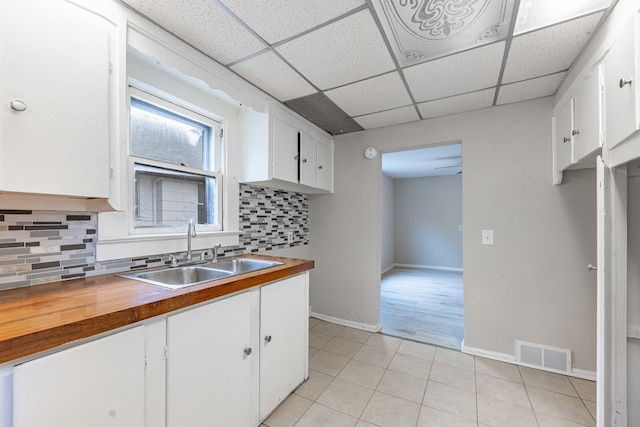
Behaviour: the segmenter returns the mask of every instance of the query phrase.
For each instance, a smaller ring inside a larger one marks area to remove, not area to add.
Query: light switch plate
[[[482,230],[482,244],[485,245],[493,245],[493,230]]]

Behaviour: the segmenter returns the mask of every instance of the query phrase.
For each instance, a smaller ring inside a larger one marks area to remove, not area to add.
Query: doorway
[[[460,350],[463,333],[462,219],[462,163],[461,142],[434,147],[383,154],[382,159],[383,200],[382,219],[382,235],[380,317],[382,333],[454,349]]]

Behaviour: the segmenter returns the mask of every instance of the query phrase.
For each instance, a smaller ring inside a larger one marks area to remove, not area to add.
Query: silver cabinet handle
[[[570,138],[568,137],[564,137],[563,139],[563,143],[566,143],[570,141]]]
[[[265,337],[265,341],[268,343],[272,341],[272,336],[268,335],[266,336]]]
[[[18,100],[12,100],[10,103],[11,108],[16,111],[25,111],[27,108],[26,104],[22,101]]]
[[[244,354],[248,356],[252,353],[252,349],[249,347],[248,347],[244,349]]]
[[[296,160],[296,161],[300,159],[300,155],[298,154],[294,156],[294,160]]]
[[[632,80],[625,80],[621,78],[619,82],[619,87],[622,88],[626,85],[630,85],[632,84]]]
[[[302,161],[303,163],[307,163],[307,159],[303,159]]]
[[[587,269],[589,272],[596,271],[597,269],[597,267],[593,266],[590,262],[587,267]]]
[[[579,134],[580,133],[579,130],[574,130],[576,129],[572,130],[572,135],[574,136]]]
[[[322,170],[324,168],[322,167],[324,166],[320,165],[319,164],[318,169]]]

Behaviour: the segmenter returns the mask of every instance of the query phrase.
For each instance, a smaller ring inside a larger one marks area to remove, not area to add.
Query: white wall
[[[381,240],[382,238],[381,257],[381,268],[383,272],[393,267],[395,263],[395,237],[394,226],[395,222],[394,213],[395,209],[394,192],[394,184],[395,180],[384,174],[382,176],[382,222],[381,220],[382,231]]]
[[[628,262],[627,266],[628,274],[628,289],[627,298],[628,304],[627,308],[628,326],[640,329],[640,262],[637,262],[640,258],[640,175],[637,171],[640,167],[640,162],[636,161],[628,165],[629,174],[627,191],[628,195],[628,210],[627,214],[628,222],[628,252],[627,256]],[[628,339],[628,358],[627,362],[628,370],[628,426],[634,426],[640,425],[640,408],[637,404],[640,400],[640,340],[634,339]]]
[[[403,179],[396,179],[394,184],[395,204],[395,262],[399,264],[462,269],[462,232],[458,230],[462,222],[462,175],[443,176]]]
[[[587,273],[586,264],[595,261],[595,174],[592,169],[568,172],[561,187],[551,185],[551,98],[536,100],[435,119],[344,135],[335,137],[335,194],[310,199],[312,256],[317,266],[311,274],[311,302],[315,312],[368,325],[378,325],[379,310],[382,180],[380,156],[374,161],[365,160],[362,153],[370,144],[383,151],[422,147],[446,141],[462,140],[464,164],[463,183],[463,250],[465,277],[465,347],[514,356],[514,339],[572,349],[574,368],[595,370],[596,290],[595,276]],[[482,246],[481,229],[494,229],[495,246]]]

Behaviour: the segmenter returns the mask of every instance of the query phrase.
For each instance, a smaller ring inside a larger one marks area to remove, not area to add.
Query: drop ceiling
[[[331,134],[341,134],[453,114],[552,95],[604,16],[612,0],[267,0],[121,0],[176,36],[226,67]]]

